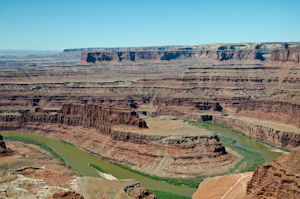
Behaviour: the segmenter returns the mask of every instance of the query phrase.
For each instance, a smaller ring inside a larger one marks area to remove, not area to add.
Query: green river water
[[[52,148],[65,159],[66,163],[83,174],[87,176],[96,177],[100,177],[96,170],[89,166],[88,164],[91,163],[99,166],[106,171],[114,176],[119,179],[135,179],[141,183],[141,185],[149,189],[174,193],[180,195],[189,196],[191,197],[196,190],[195,188],[183,187],[169,184],[151,179],[132,172],[111,164],[89,154],[77,148],[61,142],[57,140],[46,137],[29,134],[5,133],[0,134],[5,135],[24,137],[33,139],[37,140],[46,144]],[[283,153],[275,152],[273,148],[264,145],[246,137],[238,134],[229,129],[212,124],[200,124],[205,128],[216,132],[220,134],[237,140],[236,145],[247,149],[255,151],[259,153],[265,158],[266,162],[270,162],[281,155]]]

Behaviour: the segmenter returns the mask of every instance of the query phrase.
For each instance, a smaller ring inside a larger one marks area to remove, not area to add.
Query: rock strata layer
[[[216,134],[211,133],[203,135],[170,136],[166,135],[155,135],[130,132],[130,128],[139,129],[145,129],[146,125],[145,121],[139,117],[135,112],[111,107],[107,109],[102,106],[96,105],[87,105],[67,104],[56,114],[43,112],[31,113],[26,113],[12,119],[8,119],[4,116],[0,126],[0,130],[14,130],[20,132],[29,132],[54,138],[64,140],[70,142],[92,154],[100,157],[106,160],[112,161],[127,165],[143,172],[163,176],[190,176],[207,174],[213,170],[216,172],[225,172],[221,167],[230,165],[238,158],[233,155],[228,153],[219,141]]]
[[[279,147],[295,150],[300,146],[300,135],[299,133],[283,131],[277,130],[273,128],[266,126],[255,124],[250,123],[239,119],[221,116],[214,116],[213,119],[213,123],[214,123],[230,127],[243,133],[246,135],[261,141],[266,142],[272,145]]]
[[[300,47],[296,47],[292,49],[280,50],[275,50],[271,52],[271,61],[280,61],[285,62],[287,61],[298,62],[299,64],[300,60]]]
[[[247,194],[246,198],[254,198],[269,199],[273,198],[288,199],[296,199],[300,198],[300,163],[300,152],[294,152],[287,154],[283,155],[276,159],[271,163],[264,163],[255,169],[252,179],[248,183],[247,190]]]
[[[98,50],[87,52],[81,52],[81,61],[76,64],[79,65],[106,65],[113,61],[116,64],[122,62],[139,63],[164,63],[172,61],[173,62],[197,63],[201,62],[206,63],[214,63],[231,61],[239,63],[256,64],[261,64],[268,60],[269,60],[271,50],[280,49],[287,49],[296,46],[298,43],[276,43],[272,44],[262,43],[243,43],[239,44],[216,44],[181,47],[176,47],[169,49],[165,48],[159,49],[142,49],[115,51],[108,51]]]
[[[269,120],[282,123],[295,125],[296,127],[300,128],[300,104],[296,103],[292,103],[283,101],[258,100],[246,100],[242,102],[237,106],[236,114],[237,113],[238,115],[242,115],[250,117],[263,119],[265,120]]]

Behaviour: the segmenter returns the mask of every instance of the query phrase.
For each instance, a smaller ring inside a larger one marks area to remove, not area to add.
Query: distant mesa
[[[283,50],[292,48],[300,44],[298,43],[244,43],[240,44],[214,44],[180,47],[165,47],[157,48],[159,47],[135,48],[101,48],[83,49],[65,50],[66,52],[71,51],[81,51],[81,60],[75,65],[105,65],[112,61],[116,65],[120,62],[129,61],[133,63],[145,63],[159,64],[166,63],[166,61],[194,63],[218,63],[223,61],[234,60],[238,63],[242,60],[244,61],[249,60],[247,63],[259,65],[265,63],[270,60],[270,55],[272,50]],[[277,59],[274,54],[271,59]]]

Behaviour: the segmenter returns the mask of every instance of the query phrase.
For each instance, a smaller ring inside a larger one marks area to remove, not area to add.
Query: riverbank
[[[5,141],[6,146],[12,149],[15,153],[15,155],[0,158],[0,188],[1,186],[0,198],[4,197],[13,198],[47,198],[56,193],[71,191],[71,186],[69,182],[73,180],[76,177],[81,177],[81,175],[73,170],[68,166],[52,151],[45,149],[45,145],[30,139],[23,139],[21,142],[20,139],[16,141]]]
[[[214,116],[213,119],[213,123],[233,128],[238,131],[250,137],[258,140],[266,144],[269,144],[278,148],[282,150],[295,151],[299,150],[300,136],[300,129],[290,125],[283,124],[279,124],[274,122],[266,121],[262,121],[244,117],[226,116]]]
[[[248,150],[257,152],[264,158],[266,162],[271,162],[278,157],[283,154],[287,152],[281,150],[274,146],[267,144],[255,139],[248,136],[230,127],[213,123],[212,122],[212,121],[199,122],[195,121],[185,121],[190,123],[190,125],[192,125],[196,126],[200,128],[204,128],[210,131],[217,133],[218,136],[221,136],[232,139],[236,141],[234,145],[238,147],[240,147],[248,149]]]
[[[63,157],[67,164],[73,166],[71,167],[78,170],[86,176],[96,177],[100,177],[99,173],[95,169],[88,165],[88,162],[92,164],[97,165],[102,168],[109,173],[113,174],[116,178],[121,179],[135,179],[140,182],[142,186],[152,190],[156,190],[191,197],[196,190],[195,188],[184,187],[180,186],[171,185],[166,183],[154,180],[137,174],[108,163],[79,149],[68,144],[63,143],[58,140],[53,139],[42,136],[40,136],[29,134],[5,133],[0,133],[6,136],[16,136],[25,137],[37,140],[46,144],[52,148]]]

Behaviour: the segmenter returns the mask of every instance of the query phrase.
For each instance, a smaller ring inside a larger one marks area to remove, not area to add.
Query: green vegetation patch
[[[110,174],[107,172],[103,169],[98,166],[93,164],[89,164],[90,166],[103,173]]]
[[[118,163],[112,162],[108,162],[114,165],[118,166],[122,168],[138,174],[155,180],[162,181],[167,182],[165,183],[181,186],[185,186],[195,188],[197,188],[201,182],[207,178],[212,176],[199,176],[192,178],[173,178],[161,177],[154,175],[147,174],[131,168],[127,166]]]
[[[152,190],[148,190],[148,191],[153,193],[154,194],[155,194],[158,199],[191,199],[191,197],[183,196],[175,194],[168,192],[158,191]]]
[[[228,147],[235,151],[242,156],[243,156],[243,159],[238,162],[233,169],[230,169],[230,172],[235,173],[241,173],[255,170],[256,167],[265,162],[264,158],[258,153],[235,145],[236,141],[235,139],[229,138],[221,135],[217,135],[220,141],[223,146]],[[191,121],[187,121],[188,123],[200,128],[204,128],[208,130],[211,130],[206,128],[201,124],[208,123],[209,123],[226,128],[236,133],[242,134],[239,132],[231,128],[224,126],[212,123],[211,119],[210,121],[203,122]],[[247,136],[247,137],[251,138],[248,136]]]
[[[235,166],[234,168],[230,169],[230,172],[235,173],[241,173],[255,170],[256,167],[265,162],[264,158],[258,153],[256,152],[251,151],[241,147],[236,146],[233,144],[237,141],[236,140],[222,136],[218,135],[218,137],[220,141],[223,146],[228,147],[239,153],[239,154],[243,156],[243,159],[238,162]]]
[[[195,125],[199,124],[203,124],[207,123],[212,124],[212,120],[202,121],[197,121],[183,120],[184,122],[188,122],[190,124]]]
[[[17,141],[22,142],[26,144],[31,144],[36,145],[45,150],[51,153],[51,154],[55,159],[59,159],[63,162],[65,163],[65,160],[55,151],[50,147],[47,145],[43,143],[36,140],[35,140],[28,138],[21,137],[15,136],[3,136],[3,139],[6,141]]]
[[[70,145],[74,147],[76,147],[74,144],[63,140],[59,140],[60,142]]]

